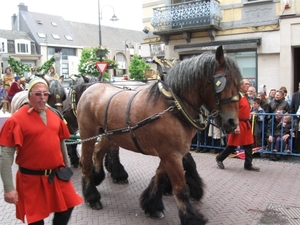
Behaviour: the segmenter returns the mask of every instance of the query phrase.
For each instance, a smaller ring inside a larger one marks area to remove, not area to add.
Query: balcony
[[[220,21],[222,20],[222,16],[219,1],[215,0],[198,0],[184,3],[174,4],[168,6],[153,8],[153,16],[150,22],[154,29],[153,34],[163,36],[167,36],[173,34],[178,34],[188,32],[197,31],[220,30]]]

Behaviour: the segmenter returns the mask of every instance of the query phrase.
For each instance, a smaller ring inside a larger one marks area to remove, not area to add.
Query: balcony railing
[[[153,9],[153,16],[150,23],[154,28],[154,34],[173,33],[178,33],[183,31],[194,30],[202,30],[210,28],[213,29],[220,29],[219,25],[222,18],[221,10],[220,6],[219,1],[215,0],[199,0],[195,1],[177,4],[173,4],[169,6],[159,7]]]

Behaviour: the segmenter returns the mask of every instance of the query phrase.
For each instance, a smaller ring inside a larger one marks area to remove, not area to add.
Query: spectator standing
[[[287,101],[285,101],[284,94],[285,93],[281,90],[277,90],[275,96],[275,98],[269,103],[270,109],[270,113],[276,113],[276,111],[280,109],[281,110],[286,111],[284,112],[288,112],[290,111],[290,107]]]
[[[286,87],[284,86],[282,86],[282,88],[281,86],[279,90],[282,90],[284,93],[284,97],[285,101],[287,101],[290,106],[291,102],[291,99],[290,99],[288,94],[287,91]]]
[[[293,153],[300,153],[300,131],[299,127],[300,115],[300,81],[298,84],[298,91],[293,94],[292,96],[291,105],[289,113],[294,114],[299,114],[299,116],[295,117],[295,143],[293,149]]]
[[[251,114],[251,118],[252,128],[254,140],[254,147],[262,146],[262,129],[264,117],[263,115],[257,115],[257,113],[264,113],[264,110],[261,108],[260,103],[261,105],[261,101],[259,98],[255,98],[254,101],[253,106],[250,113]]]
[[[9,118],[7,119],[0,132],[1,160],[1,176],[4,187],[4,196],[5,202],[16,204],[16,217],[24,222],[25,215],[29,225],[40,225],[44,224],[44,218],[48,217],[50,213],[54,212],[53,225],[66,225],[68,222],[74,207],[83,201],[81,197],[77,194],[70,179],[70,173],[64,178],[60,177],[61,172],[70,171],[64,169],[69,163],[66,151],[64,140],[71,136],[66,125],[58,115],[45,105],[50,95],[46,81],[40,78],[33,78],[29,84],[28,91],[28,105],[24,105]],[[15,161],[19,168],[16,175],[16,190],[13,183],[11,167],[14,159],[15,151],[17,152]]]
[[[247,92],[250,84],[248,79],[244,79],[241,84],[241,97],[239,103],[239,122],[238,126],[234,131],[234,133],[228,135],[228,139],[227,146],[216,158],[217,164],[220,169],[225,169],[223,162],[229,155],[232,152],[239,146],[243,148],[245,152],[245,156],[244,169],[246,170],[259,172],[260,170],[259,168],[252,165],[253,156],[252,155],[252,145],[254,141],[251,129],[250,118],[250,105],[247,96]]]
[[[276,93],[276,89],[275,88],[271,88],[273,89],[270,89],[268,97],[268,99],[267,99],[269,103],[275,98]]]
[[[248,99],[251,107],[253,107],[253,101],[255,97],[256,99],[256,91],[255,87],[251,86],[250,86],[247,92]]]
[[[264,111],[265,113],[269,113],[270,111],[270,107],[268,103],[268,101],[264,93],[263,92],[259,92],[257,95],[257,99],[258,97],[261,101],[260,106]]]
[[[224,146],[223,143],[223,139],[225,136],[222,131],[222,130],[218,128],[211,124],[209,126],[208,137],[212,138],[211,139],[212,146],[214,146],[214,153],[217,154],[221,152],[221,149],[217,147],[221,147]],[[214,125],[214,120],[212,122]]]
[[[59,76],[55,71],[55,69],[52,65],[49,70],[49,76],[51,77],[59,80],[60,77]]]
[[[265,96],[266,97],[267,97],[266,86],[267,85],[261,85],[258,92],[262,92]]]
[[[11,68],[7,67],[5,70],[5,72],[2,76],[2,82],[3,88],[7,96],[7,93],[10,87],[14,80],[15,75],[11,72]]]
[[[15,76],[14,80],[15,80],[11,85],[9,89],[7,94],[6,99],[7,100],[11,103],[11,101],[15,94],[21,91],[23,91],[23,89],[21,85],[21,77],[19,76]]]

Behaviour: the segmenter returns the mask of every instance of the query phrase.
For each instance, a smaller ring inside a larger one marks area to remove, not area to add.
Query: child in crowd
[[[257,115],[257,113],[264,113],[264,110],[261,108],[260,103],[261,105],[261,100],[258,98],[254,98],[253,103],[253,108],[252,106],[251,111],[250,115],[251,115],[250,121],[251,119],[252,128],[252,132],[254,139],[254,146],[252,147],[257,147],[262,145],[262,126],[264,118],[264,116],[262,115]]]
[[[291,132],[291,116],[283,116],[285,111],[281,110],[277,110],[276,114],[277,114],[273,120],[273,118],[269,121],[268,126],[267,132],[268,136],[268,144],[271,151],[273,145],[273,151],[275,152],[286,149],[288,140],[290,140]]]

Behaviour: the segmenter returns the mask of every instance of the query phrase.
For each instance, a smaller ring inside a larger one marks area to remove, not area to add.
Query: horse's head
[[[240,82],[242,78],[238,67],[233,60],[224,56],[222,46],[219,46],[215,54],[207,52],[189,59],[184,60],[170,69],[165,81],[177,98],[178,102],[181,101],[179,110],[183,112],[182,108],[186,108],[186,112],[182,113],[186,120],[197,129],[205,129],[205,122],[203,122],[203,112],[200,108],[204,106],[210,113],[209,117],[215,117],[215,123],[222,128],[225,133],[231,133],[237,127],[239,110],[238,102],[240,97],[239,92]]]
[[[66,98],[66,94],[65,90],[63,86],[59,80],[53,78],[49,78],[48,83],[49,81],[49,92],[51,93],[48,99],[48,103],[51,107],[55,108],[62,113],[63,109],[63,102]]]
[[[238,124],[239,106],[238,102],[240,98],[239,89],[242,78],[239,69],[237,65],[232,59],[225,57],[223,50],[221,45],[217,50],[215,56],[216,63],[215,72],[214,76],[208,76],[208,82],[210,85],[206,88],[204,85],[204,94],[202,97],[204,101],[204,104],[211,113],[211,116],[215,118],[214,122],[219,126],[222,127],[225,133],[229,133],[233,132],[236,128]],[[213,99],[209,97],[213,95]]]

